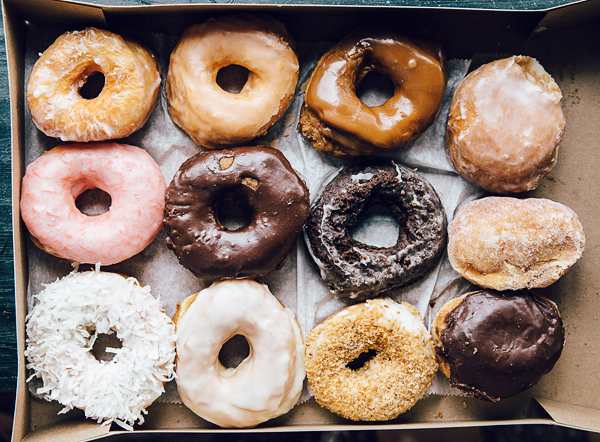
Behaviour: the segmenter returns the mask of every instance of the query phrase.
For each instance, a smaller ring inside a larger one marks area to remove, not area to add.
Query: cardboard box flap
[[[18,2],[10,2],[10,5],[4,6],[22,17],[27,17],[28,21],[34,22],[50,20],[57,26],[75,26],[76,23],[78,27],[85,26],[106,26],[103,9],[96,5],[82,4],[59,0],[51,2],[40,2],[33,0],[22,0]]]
[[[584,430],[600,432],[600,410],[591,408],[564,403],[546,399],[536,398],[537,401],[552,418],[558,424]]]
[[[68,421],[40,429],[29,433],[24,440],[31,442],[43,441],[48,442],[54,441],[58,442],[62,442],[66,440],[75,441],[82,441],[97,438],[105,435],[110,432],[110,425],[100,425],[91,420],[85,421]]]

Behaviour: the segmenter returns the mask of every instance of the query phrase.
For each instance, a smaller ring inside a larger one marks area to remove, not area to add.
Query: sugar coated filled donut
[[[440,363],[440,369],[446,376],[452,386],[474,397],[495,402],[513,396],[526,390],[552,369],[562,353],[565,337],[563,325],[557,306],[547,298],[526,291],[508,292],[497,292],[490,289],[466,294],[447,303],[436,316],[432,328],[432,333]]]
[[[292,249],[308,215],[309,207],[308,191],[304,183],[296,174],[282,153],[271,148],[255,147],[240,147],[232,149],[202,152],[183,163],[168,187],[164,223],[168,235],[167,244],[177,256],[181,264],[198,276],[207,280],[262,276],[275,270],[283,264]],[[247,207],[250,221],[238,228],[229,228],[220,221],[220,209],[228,200]]]
[[[523,56],[514,56],[487,64],[469,74],[458,87],[451,103],[447,127],[446,148],[449,159],[456,169],[467,181],[488,191],[504,194],[534,190],[553,169],[557,159],[558,145],[564,133],[566,120],[561,107],[562,95],[558,85],[535,59]]]
[[[160,84],[160,66],[152,53],[138,44],[111,32],[93,28],[82,31],[68,32],[59,37],[42,55],[35,64],[27,83],[27,101],[35,125],[48,136],[59,138],[63,141],[75,141],[79,142],[102,141],[126,137],[142,127],[154,109]],[[87,99],[81,93],[82,88],[94,74],[103,76],[104,84],[98,96]]]
[[[337,176],[327,184],[318,198],[313,204],[305,228],[305,232],[311,254],[319,268],[323,281],[340,295],[356,298],[374,297],[382,291],[408,284],[424,274],[436,264],[444,251],[446,242],[446,216],[441,202],[434,188],[422,177],[415,172],[391,161],[381,160],[371,160],[341,170]],[[357,221],[357,217],[369,208],[378,205],[385,206],[400,225],[399,235],[393,247],[377,247],[362,243],[351,236],[351,229]]]
[[[283,115],[293,98],[297,82],[299,66],[292,39],[283,25],[271,17],[240,14],[207,21],[188,28],[172,53],[166,85],[169,112],[174,122],[182,128],[196,143],[211,149],[244,143],[262,134]],[[216,81],[220,70],[230,66],[239,66],[248,70],[247,79],[239,93],[231,93],[223,89]]]
[[[330,317],[312,330],[307,336],[305,354],[307,377],[317,403],[345,418],[354,420],[381,421],[392,419],[411,408],[429,388],[437,368],[437,363],[431,336],[425,327],[418,311],[408,303],[398,304],[388,298],[371,300],[349,307]],[[360,355],[363,359],[364,365],[354,366]]]
[[[427,39],[409,38],[392,30],[360,28],[352,33],[331,49],[322,57],[312,74],[305,95],[305,104],[302,109],[298,128],[317,150],[326,155],[348,157],[398,149],[420,134],[433,122],[441,104],[446,82],[446,64],[439,45]],[[365,75],[372,69],[388,76],[394,84],[394,95],[381,105],[369,107],[356,96],[356,89]]]
[[[164,392],[163,384],[174,378],[175,338],[174,325],[161,308],[159,301],[151,295],[149,287],[143,287],[133,278],[127,278],[115,273],[91,271],[82,273],[73,273],[46,286],[44,290],[34,297],[38,302],[28,315],[26,329],[27,335],[25,355],[29,361],[28,368],[35,370],[35,376],[43,379],[43,387],[36,392],[49,400],[55,400],[65,406],[62,413],[74,408],[84,409],[86,417],[101,421],[116,422],[128,429],[137,421],[144,423],[145,409]],[[109,349],[115,355],[111,361],[99,361],[90,353],[98,334],[113,334],[120,339],[122,347]]]
[[[177,388],[184,404],[201,417],[222,427],[251,427],[288,412],[298,401],[305,377],[302,336],[293,314],[274,297],[266,286],[249,279],[218,282],[185,300],[179,305],[175,317],[177,336]],[[250,355],[235,367],[225,368],[219,360],[219,353],[224,343],[236,335],[244,336],[250,347]]]
[[[165,180],[157,164],[147,152],[137,147],[113,143],[91,143],[86,145],[63,144],[47,152],[28,166],[22,184],[20,207],[21,217],[37,244],[51,254],[76,262],[109,265],[125,260],[140,252],[151,243],[161,229],[166,188]],[[84,215],[76,206],[76,200],[85,190],[99,188],[111,196],[111,204],[108,211],[97,216]]]

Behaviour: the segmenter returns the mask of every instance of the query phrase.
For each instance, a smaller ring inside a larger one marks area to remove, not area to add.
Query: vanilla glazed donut
[[[377,296],[380,292],[411,283],[435,266],[444,252],[446,241],[446,216],[441,202],[434,188],[422,177],[412,170],[388,160],[370,160],[341,170],[336,177],[328,183],[312,206],[305,228],[305,235],[311,255],[319,268],[321,277],[331,290],[340,295],[358,299]],[[400,225],[399,235],[393,247],[378,247],[365,244],[353,239],[350,232],[359,214],[376,205],[386,206]]]
[[[305,103],[302,109],[298,128],[314,147],[323,154],[341,157],[351,157],[399,149],[426,130],[433,122],[441,104],[447,77],[446,61],[439,45],[427,38],[411,38],[389,29],[359,28],[327,52],[321,59],[311,75],[305,94]],[[394,95],[381,105],[370,107],[363,103],[356,94],[356,89],[363,78],[371,69],[387,75],[394,84]]]
[[[428,390],[438,366],[431,336],[427,330],[419,313],[412,305],[404,302],[399,304],[388,298],[379,298],[346,308],[335,314],[310,331],[306,339],[305,356],[307,377],[315,398],[320,405],[345,418],[354,420],[375,421],[390,420],[410,409]],[[367,361],[358,369],[353,364],[362,355]]]
[[[35,125],[46,135],[59,138],[63,141],[75,141],[79,142],[102,141],[126,137],[142,127],[154,109],[160,84],[160,66],[152,53],[138,44],[111,32],[94,28],[89,28],[83,31],[68,32],[59,37],[41,56],[34,65],[27,84],[27,102]],[[90,76],[100,72],[104,77],[104,85],[99,95],[91,99],[86,99],[79,92]]]
[[[150,288],[141,286],[135,278],[126,278],[120,274],[95,271],[73,273],[46,286],[44,290],[33,298],[38,301],[28,315],[26,329],[27,336],[25,354],[29,362],[27,367],[35,372],[28,380],[37,377],[43,379],[43,387],[36,392],[48,400],[55,400],[65,406],[61,413],[77,408],[84,409],[86,417],[107,423],[114,422],[129,430],[137,420],[141,425],[147,407],[164,392],[164,383],[174,379],[175,339],[174,325],[161,308],[159,301],[150,294]],[[97,335],[114,333],[121,341],[123,347],[109,349],[115,355],[111,361],[99,361],[90,353]]]
[[[48,151],[28,166],[22,181],[20,208],[21,216],[36,244],[49,253],[71,261],[107,265],[118,263],[140,252],[152,242],[162,227],[166,187],[164,178],[157,164],[147,152],[138,147],[113,143],[91,143],[86,145],[63,144]],[[109,194],[112,201],[108,211],[98,216],[89,216],[82,213],[75,204],[77,197],[86,190],[96,188]]]
[[[300,330],[292,313],[271,294],[267,286],[249,279],[220,281],[189,297],[180,304],[174,317],[177,336],[177,388],[184,404],[200,417],[222,427],[251,427],[288,412],[298,401],[302,388],[305,375],[304,364],[304,346]],[[237,335],[245,336],[250,348],[250,355],[236,367],[225,368],[219,360],[219,352],[225,342]]]
[[[299,66],[292,39],[282,23],[270,17],[238,14],[215,19],[188,28],[172,53],[166,84],[168,107],[172,119],[198,144],[211,149],[243,143],[265,133],[283,114],[293,99],[298,77]],[[221,69],[233,65],[240,66],[249,70],[247,80],[239,93],[230,93],[217,84],[217,75]]]

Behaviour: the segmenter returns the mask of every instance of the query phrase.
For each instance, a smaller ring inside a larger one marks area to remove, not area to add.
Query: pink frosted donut
[[[155,237],[161,229],[165,200],[166,184],[158,165],[146,151],[134,146],[112,143],[90,143],[85,145],[63,144],[47,152],[29,165],[23,178],[20,206],[21,215],[30,233],[47,252],[72,261],[108,265],[122,261],[142,251]],[[76,198],[86,190],[95,188],[100,189],[109,194],[112,200],[108,211],[98,216],[86,216],[75,205]]]

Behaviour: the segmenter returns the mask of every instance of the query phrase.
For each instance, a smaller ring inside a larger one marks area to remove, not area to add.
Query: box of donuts
[[[3,0],[11,101],[14,244],[19,372],[13,441],[88,440],[126,434],[181,432],[268,432],[437,428],[505,424],[549,424],[600,431],[597,324],[600,224],[596,191],[600,186],[600,94],[599,1],[592,0],[549,10],[515,11],[387,6],[200,4],[121,6],[50,0]]]

